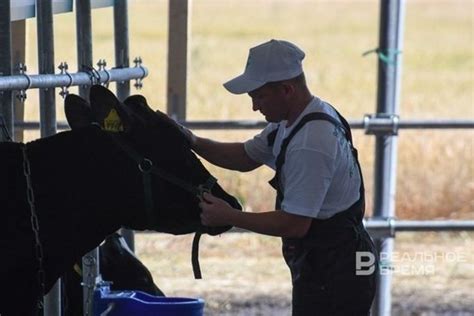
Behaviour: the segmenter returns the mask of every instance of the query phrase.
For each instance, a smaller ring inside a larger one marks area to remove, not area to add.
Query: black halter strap
[[[217,181],[217,179],[210,175],[208,179],[203,183],[197,186],[196,186],[189,182],[181,179],[165,170],[154,165],[152,161],[139,153],[128,144],[120,140],[113,134],[109,134],[115,143],[131,158],[137,163],[138,167],[144,178],[144,185],[148,188],[145,188],[145,198],[152,201],[148,202],[151,207],[153,204],[151,193],[151,175],[155,175],[168,182],[194,195],[201,199],[204,192],[210,192]]]
[[[3,135],[3,139],[5,141],[11,142],[13,141],[11,136],[8,130],[5,119],[4,119],[3,115],[0,115],[0,129]],[[2,139],[2,138],[0,138],[0,142]]]
[[[153,215],[153,210],[154,206],[151,183],[152,175],[155,175],[168,182],[175,185],[201,199],[203,198],[203,192],[211,192],[212,189],[217,182],[217,179],[210,175],[205,182],[197,186],[195,186],[189,182],[185,181],[166,171],[153,165],[152,161],[139,153],[128,144],[118,139],[116,135],[107,133],[115,143],[117,145],[131,158],[137,163],[139,169],[142,174],[144,190],[145,206],[147,216],[150,222],[156,223],[156,219]],[[202,232],[200,231],[196,231],[193,241],[192,250],[192,263],[195,279],[202,279],[199,261],[199,243]]]

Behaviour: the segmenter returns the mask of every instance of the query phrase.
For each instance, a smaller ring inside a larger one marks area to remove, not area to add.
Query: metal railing
[[[367,218],[362,221],[364,225],[371,235],[374,238],[395,237],[396,233],[411,232],[434,232],[449,231],[453,232],[466,231],[474,231],[474,220],[401,220],[394,218]],[[233,228],[229,231],[234,233],[246,232],[246,230],[238,228]]]
[[[69,126],[64,122],[58,123],[56,117],[56,99],[55,88],[60,88],[59,94],[64,98],[68,93],[68,89],[72,86],[78,86],[80,95],[86,99],[89,87],[94,84],[102,84],[106,85],[111,82],[116,82],[117,88],[117,96],[122,100],[130,94],[130,80],[136,80],[135,87],[140,89],[142,85],[141,80],[148,75],[148,70],[142,66],[140,57],[135,59],[135,67],[129,67],[128,6],[127,0],[117,0],[113,1],[114,24],[115,68],[107,69],[105,60],[100,60],[97,69],[92,67],[92,50],[91,1],[87,0],[75,1],[76,23],[76,42],[78,71],[73,73],[68,72],[68,64],[63,62],[59,65],[60,73],[56,74],[54,65],[53,0],[36,1],[37,38],[38,46],[38,74],[28,74],[26,64],[12,65],[12,50],[11,7],[12,0],[0,0],[0,113],[3,117],[0,130],[0,142],[3,138],[3,129],[14,135],[14,127],[25,129],[22,123],[17,124],[14,120],[14,94],[22,103],[26,99],[28,89],[39,89],[40,122],[26,123],[27,129],[39,129],[42,137],[50,136],[56,133],[57,129],[65,129]],[[84,315],[92,315],[92,290],[95,283],[95,276],[98,270],[98,252],[94,250],[84,256],[83,260],[84,290]],[[61,314],[59,281],[45,298],[45,315],[57,316]]]
[[[438,119],[434,120],[410,119],[398,120],[396,129],[397,133],[401,129],[474,129],[474,120],[458,119]],[[268,123],[264,121],[254,120],[225,120],[221,121],[203,120],[197,120],[195,121],[182,121],[180,123],[192,129],[228,130],[261,129],[265,127]],[[372,118],[369,124],[366,118],[362,120],[348,120],[352,129],[364,129],[366,134],[373,134],[377,132],[392,131],[393,127],[392,123],[388,123],[383,119]],[[31,121],[20,122],[16,120],[15,127],[26,130],[34,130],[39,128],[39,122]],[[63,121],[57,121],[57,129],[64,130],[69,128],[68,122]]]
[[[148,75],[148,69],[142,66],[141,59],[137,58],[135,67],[123,68],[117,68],[107,69],[103,67],[86,71],[71,73],[67,72],[67,64],[61,63],[59,67],[62,72],[58,74],[42,74],[28,75],[25,71],[20,74],[3,77],[0,76],[0,91],[9,91],[13,90],[25,92],[30,89],[37,89],[62,88],[66,89],[72,86],[90,86],[96,84],[108,84],[111,82],[122,82],[135,79],[137,87],[141,87],[141,80]],[[101,61],[97,64],[101,65]],[[19,94],[21,97],[23,94]]]
[[[395,237],[395,234],[399,232],[417,232],[440,231],[474,231],[474,220],[400,220],[393,218],[382,219],[380,218],[370,218],[365,220],[364,221],[364,225],[369,231],[373,238],[391,237]]]
[[[10,64],[11,58],[10,48],[6,43],[11,43],[9,7],[9,1],[0,1],[0,73],[0,112],[5,115],[7,129],[13,131],[13,126],[24,130],[41,129],[41,136],[47,136],[55,133],[57,129],[63,130],[70,128],[66,122],[57,122],[54,110],[54,94],[50,88],[59,87],[63,97],[70,86],[79,86],[80,96],[86,96],[87,87],[94,83],[104,84],[117,81],[117,96],[121,99],[129,95],[129,80],[136,79],[136,87],[141,87],[141,80],[149,72],[140,64],[129,68],[127,0],[116,0],[114,8],[115,58],[117,68],[105,69],[105,62],[101,61],[96,69],[92,69],[92,47],[91,12],[90,1],[76,1],[78,65],[87,65],[76,73],[69,73],[66,64],[60,64],[60,74],[54,74],[52,63],[54,59],[51,4],[50,0],[37,2],[47,4],[38,8],[38,21],[39,37],[38,52],[40,64],[48,64],[48,69],[41,69],[37,75],[28,75],[24,65],[19,65],[20,74],[13,74]],[[385,61],[379,57],[379,77],[377,114],[367,115],[361,120],[354,120],[350,122],[352,128],[364,130],[366,134],[376,135],[376,161],[374,217],[365,221],[368,230],[378,239],[385,241],[379,249],[390,252],[393,247],[393,238],[397,232],[416,231],[449,231],[474,230],[474,221],[455,221],[449,220],[427,221],[409,221],[396,219],[390,214],[394,209],[393,195],[396,172],[394,166],[396,159],[396,143],[391,136],[397,135],[401,129],[474,129],[474,120],[401,120],[398,115],[400,69],[403,34],[404,0],[385,0],[380,2],[380,41],[378,51],[379,56],[385,53]],[[41,89],[41,122],[14,122],[12,112],[12,90],[18,90],[17,97],[21,99],[26,97],[27,89]],[[240,121],[187,121],[181,123],[193,129],[261,129],[268,123],[262,121],[242,120]],[[374,313],[378,315],[389,315],[391,303],[390,295],[391,281],[388,275],[379,281],[379,293],[374,304]],[[88,284],[92,284],[92,278],[85,282],[85,294],[90,293],[87,289]],[[85,301],[85,315],[88,313],[89,302]],[[84,265],[84,275],[88,275],[88,266]],[[54,310],[49,315],[59,315],[59,310]]]

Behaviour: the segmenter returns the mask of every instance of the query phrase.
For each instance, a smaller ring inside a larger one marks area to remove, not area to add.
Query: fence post
[[[52,0],[36,0],[37,10],[37,26],[38,48],[38,68],[39,74],[54,74],[55,70],[54,59],[54,36],[53,23]],[[40,125],[41,137],[44,137],[52,135],[56,133],[56,117],[55,94],[55,89],[53,88],[39,89],[40,103]]]
[[[116,67],[120,68],[124,68],[129,67],[129,44],[128,11],[127,9],[128,5],[127,0],[115,0],[114,9],[114,32],[115,54],[115,59]],[[130,95],[130,81],[125,81],[123,82],[117,82],[116,85],[117,98],[122,101]]]
[[[79,1],[75,1],[76,7],[76,26],[77,48],[77,57],[78,71],[84,71],[84,67],[92,67],[93,62],[92,49],[92,34],[91,11],[91,5],[90,0],[83,0]],[[79,95],[83,98],[87,100],[89,99],[89,93],[90,87],[83,85],[79,87]]]
[[[114,9],[114,32],[115,54],[115,61],[116,67],[122,68],[129,67],[129,45],[128,12],[127,8],[128,4],[128,0],[115,0]],[[122,101],[130,95],[130,81],[124,81],[122,82],[117,82],[116,85],[117,98]],[[121,229],[120,232],[126,241],[130,249],[135,251],[134,236],[133,230],[125,229]]]
[[[168,43],[168,52],[167,107],[167,113],[174,118],[180,121],[186,120],[187,84],[188,50],[188,20],[189,5],[188,0],[169,0],[169,20]]]
[[[20,63],[25,65],[25,55],[26,33],[26,20],[19,20],[17,21],[13,21],[11,25],[12,39],[12,69],[14,73],[18,73],[19,71],[18,67]],[[14,109],[14,120],[17,122],[24,122],[24,100],[20,100],[19,98],[14,98],[12,94]],[[23,138],[24,132],[22,128],[17,129],[15,128],[13,135],[13,139],[19,142],[23,142]]]
[[[401,22],[404,9],[404,0],[380,0],[380,9],[379,48],[378,71],[377,107],[377,114],[398,115],[400,84],[401,60],[401,44],[403,38],[401,32]],[[394,217],[395,213],[396,172],[397,158],[397,136],[388,134],[376,135],[375,150],[374,209],[374,217],[388,218]],[[379,252],[386,261],[380,261],[381,270],[389,273],[379,273],[377,291],[373,307],[374,315],[385,316],[391,315],[391,283],[392,279],[389,268],[393,264],[389,261],[394,248],[394,236],[375,239],[375,243]]]
[[[37,18],[38,55],[38,70],[39,74],[54,74],[54,36],[53,23],[52,0],[36,0]],[[39,93],[40,103],[40,127],[41,137],[49,136],[56,133],[56,117],[55,88],[49,88],[47,89],[40,89]],[[46,296],[44,310],[45,315],[60,316],[61,312],[60,288],[61,281],[60,278]]]
[[[0,0],[0,72],[0,76],[8,76],[12,74],[11,57],[11,47],[12,43],[11,34],[10,0]],[[13,114],[12,91],[2,91],[0,94],[0,115],[2,115],[5,120],[6,127],[12,136],[14,132],[13,127]],[[3,133],[0,133],[0,141],[3,140]]]
[[[82,0],[80,1],[76,1],[76,25],[77,47],[77,57],[78,71],[83,71],[89,67],[92,67],[93,63],[92,27],[91,8],[91,0]],[[99,248],[95,248],[84,255],[82,259],[83,297],[83,315],[92,315],[93,309],[93,292],[95,285],[95,280],[100,271]],[[89,100],[89,96],[90,86],[86,85],[81,85],[79,88],[79,95],[84,99]]]
[[[53,23],[52,0],[36,0],[37,16],[38,57],[38,70],[39,74],[54,74],[54,38]],[[54,87],[47,89],[40,89],[39,93],[40,101],[40,127],[41,137],[49,136],[56,133],[56,118],[55,91]],[[61,316],[61,292],[60,288],[61,280],[59,279],[50,291],[45,297],[45,302],[44,311],[45,315],[57,316]]]

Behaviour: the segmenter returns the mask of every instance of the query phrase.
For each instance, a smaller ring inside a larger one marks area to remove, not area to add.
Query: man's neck
[[[308,104],[310,103],[313,98],[313,96],[308,90],[307,92],[301,95],[301,97],[295,99],[295,101],[291,107],[290,108],[288,113],[288,117],[286,127],[290,127],[296,120],[305,109]]]

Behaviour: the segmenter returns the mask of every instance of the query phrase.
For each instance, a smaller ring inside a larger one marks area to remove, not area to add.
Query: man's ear
[[[283,81],[282,86],[284,90],[285,96],[290,97],[291,97],[295,94],[296,88],[296,87],[293,83],[289,82],[284,82]]]
[[[65,99],[65,112],[66,118],[72,130],[73,129],[82,128],[90,125],[94,121],[90,106],[88,102],[79,96],[72,94],[68,94]]]
[[[100,85],[93,85],[90,90],[90,97],[92,114],[95,119],[103,129],[112,132],[120,132],[129,130],[131,127],[131,119],[120,102],[110,90]]]

